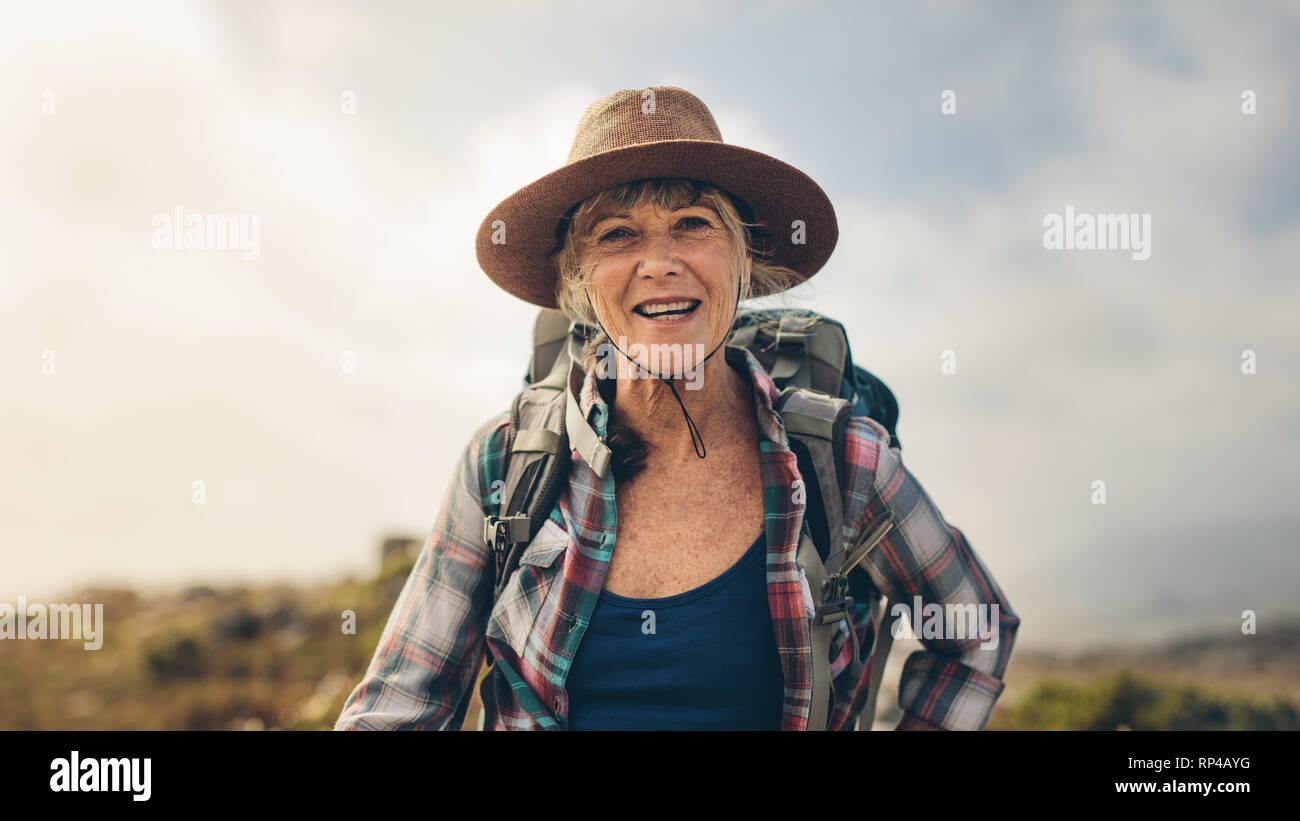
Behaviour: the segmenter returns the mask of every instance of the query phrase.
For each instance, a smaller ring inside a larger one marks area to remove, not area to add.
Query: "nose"
[[[655,230],[647,232],[640,246],[640,251],[636,272],[638,276],[651,277],[669,276],[679,274],[682,266],[677,241],[668,230]]]

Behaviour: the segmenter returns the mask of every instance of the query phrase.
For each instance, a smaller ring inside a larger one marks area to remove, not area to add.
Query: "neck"
[[[747,377],[725,362],[725,345],[685,379],[678,379],[675,384],[681,405],[665,380],[634,377],[620,372],[611,411],[623,426],[631,429],[650,445],[652,461],[662,464],[693,464],[701,461],[695,450],[682,408],[686,409],[704,441],[704,448],[712,455],[713,449],[750,427],[744,423],[746,418],[752,419],[752,387]]]

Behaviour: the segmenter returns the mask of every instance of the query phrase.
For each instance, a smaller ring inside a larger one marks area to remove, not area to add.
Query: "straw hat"
[[[566,164],[503,199],[482,221],[476,237],[477,260],[485,273],[504,290],[532,304],[556,309],[555,291],[558,274],[551,254],[559,248],[561,220],[580,201],[610,187],[643,178],[687,178],[714,184],[741,201],[742,217],[760,222],[767,228],[752,238],[758,252],[808,278],[822,268],[836,246],[838,228],[833,206],[819,185],[799,170],[766,154],[723,142],[716,121],[702,101],[683,89],[670,86],[618,91],[592,104],[582,116]],[[804,230],[797,235],[795,221],[802,221]]]

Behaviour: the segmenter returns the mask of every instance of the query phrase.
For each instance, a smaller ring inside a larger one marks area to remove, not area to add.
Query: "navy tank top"
[[[766,537],[762,534],[730,569],[697,588],[673,596],[649,599],[624,597],[602,590],[567,676],[566,689],[569,696],[569,729],[576,730],[779,730],[782,717],[784,680],[773,629],[766,588]]]

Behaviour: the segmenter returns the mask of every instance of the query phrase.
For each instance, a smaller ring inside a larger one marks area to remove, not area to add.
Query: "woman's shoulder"
[[[869,441],[877,445],[883,444],[887,447],[892,447],[891,437],[887,428],[881,423],[867,416],[851,416],[846,427],[846,438],[853,437],[859,440]]]
[[[503,444],[508,434],[511,418],[510,410],[504,410],[494,415],[479,425],[475,430],[471,439],[471,444],[477,444],[481,446],[500,440]]]
[[[465,449],[464,459],[469,464],[476,467],[481,471],[488,467],[491,460],[499,460],[504,456],[508,443],[511,415],[509,411],[502,411],[478,425],[471,435]]]
[[[485,509],[493,493],[493,483],[501,479],[504,458],[508,440],[511,413],[503,411],[480,423],[472,432],[462,451],[456,471],[458,478],[466,492],[479,498],[481,508]]]
[[[887,428],[876,420],[866,416],[851,416],[846,424],[842,449],[843,464],[845,471],[845,493],[869,493],[868,488],[877,484],[882,467],[888,468],[890,463],[900,456]]]

